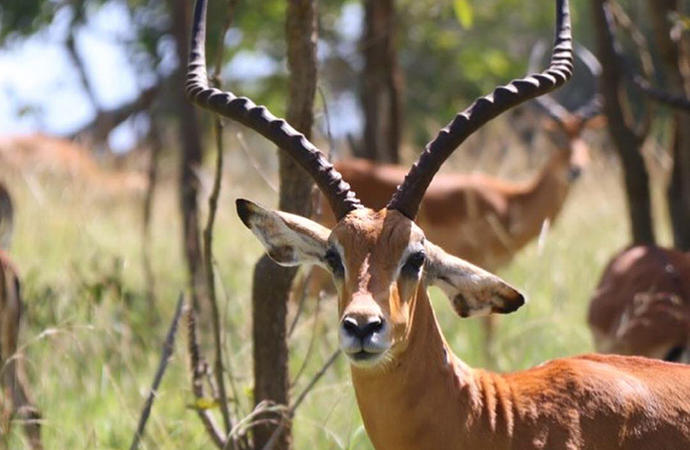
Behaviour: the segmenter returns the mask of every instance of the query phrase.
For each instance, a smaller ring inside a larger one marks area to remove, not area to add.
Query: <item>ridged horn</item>
[[[206,66],[205,45],[207,0],[196,0],[191,35],[191,42],[186,84],[186,92],[189,99],[196,105],[243,124],[261,134],[291,156],[314,180],[327,199],[335,215],[339,219],[351,211],[363,207],[342,177],[327,160],[322,152],[317,148],[301,133],[297,131],[283,119],[278,118],[269,112],[265,106],[258,106],[246,97],[238,97],[230,92],[225,92],[209,86]]]

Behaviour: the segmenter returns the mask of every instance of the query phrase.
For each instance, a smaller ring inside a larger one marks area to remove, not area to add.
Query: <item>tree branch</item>
[[[160,362],[147,398],[141,413],[139,422],[131,445],[129,450],[137,450],[140,440],[143,435],[146,425],[152,409],[156,394],[168,365],[170,359],[174,351],[174,345],[175,337],[183,308],[184,301],[184,296],[180,293],[175,312],[164,343]]]

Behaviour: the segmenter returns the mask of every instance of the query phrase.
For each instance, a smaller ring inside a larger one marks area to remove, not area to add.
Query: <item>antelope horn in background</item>
[[[603,100],[600,94],[595,90],[593,95],[573,112],[571,112],[566,108],[554,97],[548,94],[543,95],[535,99],[548,116],[562,124],[574,119],[585,122],[602,113]],[[601,76],[602,70],[602,66],[594,54],[587,48],[579,44],[575,43],[574,48],[575,53],[591,73],[592,77],[598,82]],[[538,71],[539,63],[546,49],[545,41],[541,40],[534,46],[530,56],[529,71],[534,72]]]

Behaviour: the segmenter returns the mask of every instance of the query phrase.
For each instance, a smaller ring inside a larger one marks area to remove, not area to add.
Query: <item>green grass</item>
[[[57,180],[45,180],[39,197],[28,188],[22,178],[9,176],[19,215],[12,253],[23,275],[26,306],[22,338],[33,394],[45,418],[44,440],[48,449],[121,449],[129,446],[139,413],[158,362],[162,341],[178,295],[185,285],[174,177],[168,176],[157,193],[152,245],[158,297],[155,314],[146,301],[141,265],[140,224],[141,198],[132,195],[104,196],[95,188]],[[496,345],[500,370],[519,370],[553,358],[589,351],[593,348],[585,322],[587,302],[605,262],[628,239],[624,200],[619,185],[619,170],[599,162],[580,182],[541,247],[534,243],[518,255],[501,276],[527,293],[531,302],[515,314],[501,318]],[[230,172],[223,193],[215,237],[215,247],[228,356],[240,391],[240,407],[245,413],[251,402],[250,283],[253,264],[261,253],[260,246],[234,215],[233,198],[242,195],[272,205],[276,197],[250,173],[238,169]],[[341,357],[299,409],[294,424],[296,448],[341,449],[371,449],[356,407],[346,362]],[[189,449],[212,448],[200,423],[188,406],[192,402],[184,334],[179,334],[174,355],[155,404],[142,448]],[[312,333],[317,333],[311,361],[294,390],[298,393],[336,347],[334,301],[322,301],[316,317],[313,302],[290,343],[292,374],[296,373],[304,360]],[[432,289],[433,301],[446,337],[457,354],[471,365],[483,365],[479,321],[458,319],[439,290]],[[23,448],[24,443],[20,428],[14,426],[10,447]],[[248,167],[241,154],[232,156],[228,164],[237,168]]]

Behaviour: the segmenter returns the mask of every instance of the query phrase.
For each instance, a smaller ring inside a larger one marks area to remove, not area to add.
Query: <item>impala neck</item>
[[[530,241],[539,233],[543,223],[546,220],[554,221],[560,212],[571,187],[572,182],[569,178],[570,162],[569,152],[559,150],[548,162],[532,182],[527,185],[524,191],[517,193],[514,199],[510,204],[510,217],[513,222],[509,225],[517,243],[522,243],[522,240]]]
[[[449,434],[455,434],[455,430],[462,430],[472,415],[470,405],[478,403],[471,398],[477,395],[472,370],[450,352],[437,322],[425,286],[421,283],[414,300],[410,326],[405,349],[398,354],[382,369],[369,370],[352,367],[352,377],[359,407],[366,430],[376,449],[398,449],[443,448],[430,446],[436,440],[441,444],[449,442]],[[460,442],[456,439],[450,439],[451,442]]]

